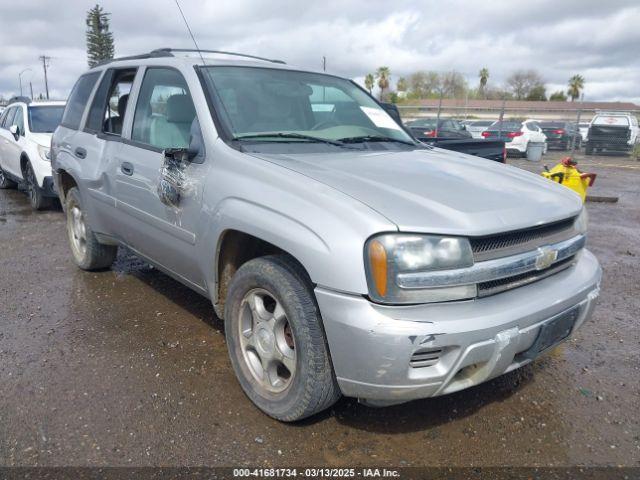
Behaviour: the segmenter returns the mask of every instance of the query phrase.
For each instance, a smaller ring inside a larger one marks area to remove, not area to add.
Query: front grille
[[[410,366],[414,368],[418,368],[431,366],[436,364],[439,360],[443,352],[439,347],[435,349],[425,349],[417,351],[413,354],[410,360]]]
[[[570,257],[557,262],[547,269],[532,271],[502,279],[484,282],[478,284],[478,297],[485,297],[526,285],[550,276],[555,274],[571,266],[575,260],[575,256]]]
[[[571,218],[561,221],[536,227],[504,233],[482,237],[470,238],[471,247],[474,257],[474,261],[482,261],[501,257],[532,250],[541,246],[565,240],[575,235],[576,233],[573,227],[575,219]]]

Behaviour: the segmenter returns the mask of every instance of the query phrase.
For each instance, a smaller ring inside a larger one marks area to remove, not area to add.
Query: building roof
[[[543,101],[527,101],[507,100],[505,103],[505,110],[525,110],[529,111],[534,110],[567,112],[565,111],[589,110],[640,111],[640,106],[630,102],[597,102]],[[442,108],[454,108],[474,110],[498,110],[502,108],[503,100],[486,100],[442,99]],[[439,99],[424,99],[413,102],[413,105],[431,108],[437,108],[439,103]]]

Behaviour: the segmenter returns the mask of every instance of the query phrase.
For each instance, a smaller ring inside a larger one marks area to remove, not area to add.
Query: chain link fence
[[[453,99],[436,99],[413,104],[399,104],[398,109],[402,119],[407,125],[425,123],[427,119],[433,119],[437,127],[432,136],[445,137],[452,134],[449,129],[456,127],[450,121],[464,127],[464,132],[459,133],[459,138],[504,138],[508,154],[513,155],[524,154],[526,150],[519,133],[528,140],[543,140],[546,145],[545,150],[567,151],[567,155],[579,157],[594,155],[615,155],[640,157],[640,135],[638,125],[640,109],[616,109],[593,102],[544,102],[476,101]]]

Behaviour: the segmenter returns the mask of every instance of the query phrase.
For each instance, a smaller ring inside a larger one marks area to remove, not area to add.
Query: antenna
[[[178,1],[179,0],[174,0],[179,11],[182,17],[184,22],[193,42],[200,57],[202,61],[203,65],[206,65],[204,58],[194,36],[185,16],[182,10]]]

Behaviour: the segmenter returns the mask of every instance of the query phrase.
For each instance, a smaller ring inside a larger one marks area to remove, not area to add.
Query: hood
[[[30,133],[29,136],[32,141],[37,144],[44,147],[49,148],[50,148],[52,135],[51,133]]]
[[[537,175],[512,167],[476,157],[435,148],[430,150],[421,150],[394,152],[344,152],[329,154],[251,154],[304,175],[338,190],[362,202],[397,225],[400,231],[475,236],[484,235],[519,229],[547,223],[577,215],[583,206],[578,195],[566,188]]]

